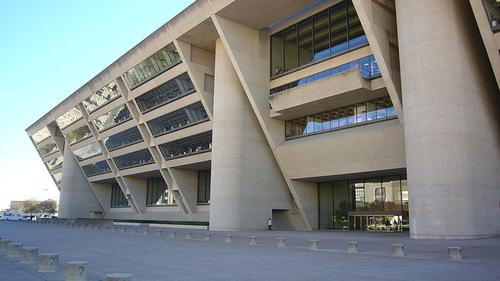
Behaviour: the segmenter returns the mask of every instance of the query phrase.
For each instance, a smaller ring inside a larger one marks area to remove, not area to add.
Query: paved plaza
[[[75,260],[88,261],[88,280],[104,280],[104,275],[112,273],[130,273],[137,281],[187,280],[349,280],[500,280],[500,238],[468,240],[410,240],[407,233],[316,232],[288,231],[211,232],[211,241],[203,240],[208,231],[197,230],[161,228],[162,234],[170,234],[175,231],[176,237],[154,235],[159,229],[151,228],[149,234],[137,234],[135,228],[130,227],[126,233],[107,230],[85,229],[54,225],[0,222],[0,238],[21,243],[26,247],[39,247],[39,253],[60,253],[60,273],[37,273],[37,265],[21,265],[18,258],[0,257],[0,281],[13,281],[64,280],[64,263]],[[449,261],[447,251],[450,246],[462,247],[463,261]],[[391,253],[392,244],[401,243],[405,245],[406,257],[393,257]],[[351,240],[359,243],[359,253],[346,253],[345,244]],[[315,251],[308,250],[308,240],[318,240],[320,249]],[[276,245],[278,236],[285,238],[286,247],[279,249]],[[248,245],[250,235],[257,236],[257,246]],[[225,243],[226,234],[232,234],[232,243]],[[193,240],[184,239],[186,232],[192,232]]]

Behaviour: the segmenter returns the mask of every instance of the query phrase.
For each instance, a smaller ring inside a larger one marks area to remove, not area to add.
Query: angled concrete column
[[[271,151],[228,55],[220,39],[216,43],[215,82],[213,132],[212,167],[210,217],[210,229],[226,230],[233,229],[262,229],[267,227],[267,219],[272,216],[272,209],[277,207],[286,208],[289,204],[289,195],[286,184],[274,159]]]
[[[430,0],[409,1],[399,0],[396,4],[403,93],[404,120],[410,211],[410,229],[412,238],[473,238],[500,234],[500,172],[500,153],[499,92],[469,5],[467,1],[445,0],[436,1]]]
[[[63,175],[62,182],[60,186],[60,202],[58,214],[62,218],[88,218],[90,212],[103,211],[103,210],[92,189],[75,159],[68,144],[65,144],[64,155]]]

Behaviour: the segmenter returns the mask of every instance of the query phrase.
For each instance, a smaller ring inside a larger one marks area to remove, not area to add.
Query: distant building
[[[491,0],[426,0],[410,1],[378,0],[198,0],[153,33],[56,106],[26,130],[60,190],[59,217],[97,217],[120,220],[209,223],[210,229],[265,229],[270,217],[274,228],[385,231],[409,230],[412,238],[475,238],[500,234],[500,96],[498,88],[500,68],[499,4]],[[79,66],[68,61],[68,71]],[[55,76],[48,84],[59,82]]]

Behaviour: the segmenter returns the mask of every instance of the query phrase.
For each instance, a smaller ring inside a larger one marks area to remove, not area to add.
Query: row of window
[[[148,120],[147,124],[151,131],[154,137],[161,135],[177,130],[184,127],[208,120],[208,116],[201,102],[196,103],[192,104],[149,121]]]
[[[402,214],[407,217],[408,207],[408,188],[406,175],[397,176],[370,178],[371,179],[349,180],[342,180],[331,182],[322,182],[318,184],[318,188],[319,228],[346,229],[349,222],[349,212],[362,212],[383,211],[388,213],[392,213],[397,216]]]
[[[59,156],[59,157],[53,159],[46,162],[47,166],[51,172],[52,171],[61,168],[62,168],[63,162],[63,156]]]
[[[276,33],[271,36],[271,77],[277,76],[313,62],[321,60],[339,54],[368,43],[362,27],[351,0],[344,0],[339,3],[281,31]]]
[[[350,62],[315,74],[299,79],[278,87],[276,87],[270,90],[271,95],[293,88],[305,85],[314,81],[318,80],[338,74],[343,73],[356,67],[358,67],[362,78],[369,80],[380,77],[381,73],[375,58],[373,55],[371,55]]]
[[[102,88],[87,98],[82,102],[84,106],[88,113],[90,113],[121,96],[122,94],[116,82],[117,81],[112,81]]]
[[[131,119],[132,117],[128,108],[125,104],[123,104],[96,118],[93,122],[98,130],[101,132]]]
[[[78,161],[82,161],[89,158],[99,155],[102,153],[101,149],[98,143],[96,142],[95,142],[75,150],[73,152]]]
[[[187,72],[186,72],[170,80],[151,90],[136,98],[137,104],[141,112],[144,113],[152,110],[193,92],[194,92],[194,87],[191,81]]]
[[[55,142],[53,141],[52,141],[47,144],[39,148],[38,150],[40,153],[42,157],[44,157],[55,152],[59,150],[57,147]]]
[[[175,65],[181,61],[180,57],[173,43],[169,44],[141,62],[123,74],[124,79],[130,90],[135,88],[159,74]]]
[[[71,109],[62,115],[56,118],[56,122],[58,125],[60,129],[62,129],[79,120],[83,117],[82,113],[78,107],[76,106]]]
[[[152,177],[147,179],[146,206],[150,207],[172,205],[176,204],[175,199],[169,191],[169,189],[162,177]],[[198,174],[197,203],[202,204],[210,203],[210,170],[205,171],[199,171]],[[128,200],[117,183],[113,183],[111,187],[111,208],[129,207]]]
[[[106,173],[111,172],[111,170],[106,160],[101,161],[83,166],[82,167],[83,170],[86,176],[89,177],[95,176]]]
[[[37,144],[41,142],[51,136],[51,135],[46,125],[45,127],[44,127],[35,133],[31,136],[32,140]]]
[[[212,146],[212,131],[202,133],[198,134],[159,145],[160,150],[163,156],[166,160],[186,156],[211,150]]]
[[[77,128],[67,134],[66,135],[66,139],[67,141],[70,145],[76,143],[85,139],[91,136],[92,134],[91,130],[87,125],[83,125],[83,126]]]
[[[111,136],[104,139],[104,143],[108,150],[111,151],[131,145],[139,142],[143,140],[142,136],[138,128],[134,126],[134,127],[131,128]]]
[[[396,117],[396,112],[389,97],[385,96],[380,98],[352,105],[345,106],[328,111],[319,113],[290,120],[285,122],[285,137],[288,138],[312,134],[360,124],[377,120],[381,120]]]
[[[144,149],[116,157],[115,156],[114,161],[118,169],[122,170],[125,169],[144,165],[152,163],[154,163],[154,160],[151,154],[148,149]]]

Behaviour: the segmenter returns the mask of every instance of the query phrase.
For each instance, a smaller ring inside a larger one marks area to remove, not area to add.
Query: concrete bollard
[[[64,281],[87,281],[87,268],[88,262],[84,261],[69,261],[68,263],[67,261],[65,268]]]
[[[256,236],[249,236],[250,239],[249,244],[249,245],[253,246],[257,245],[257,243]]]
[[[462,255],[461,248],[459,247],[448,247],[448,258],[451,260],[457,261],[461,261],[462,259]]]
[[[144,235],[148,235],[150,233],[150,229],[149,228],[145,228],[143,232],[141,233]]]
[[[285,242],[285,238],[281,237],[276,238],[277,242],[276,243],[277,248],[285,248],[286,246]]]
[[[224,242],[227,243],[232,243],[232,234],[225,234],[225,238]]]
[[[155,232],[155,236],[162,236],[162,230],[159,230]]]
[[[319,248],[319,244],[318,240],[309,240],[308,245],[308,249],[311,250],[318,250]]]
[[[124,274],[118,273],[120,274],[110,274],[106,275],[105,281],[131,281],[132,279],[132,275],[130,274]]]
[[[346,251],[349,253],[358,253],[358,243],[356,242],[346,242]]]
[[[392,244],[392,256],[402,257],[405,256],[404,247],[404,245],[402,244]]]
[[[38,248],[32,247],[24,247],[22,248],[21,257],[21,261],[19,261],[23,264],[31,264],[35,263],[38,257]]]
[[[7,249],[8,245],[11,241],[9,240],[0,240],[0,254],[7,254]]]
[[[170,232],[168,235],[168,237],[173,238],[177,237],[176,236],[176,232],[174,231]]]
[[[185,239],[190,240],[192,239],[192,232],[186,232],[185,237]]]
[[[7,249],[7,257],[20,257],[22,248],[23,248],[23,244],[19,243],[9,243]]]
[[[208,241],[212,240],[211,234],[209,233],[205,233],[204,235],[204,239],[202,240]]]
[[[59,254],[53,253],[47,253],[49,254],[44,254],[40,255],[40,263],[39,272],[57,272],[58,270],[59,258]]]

